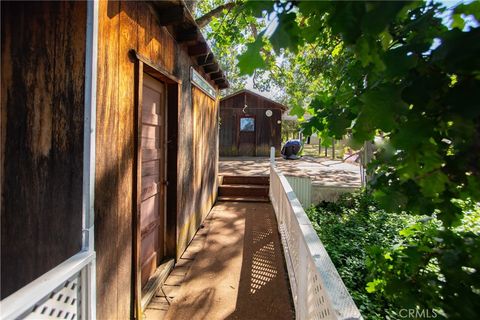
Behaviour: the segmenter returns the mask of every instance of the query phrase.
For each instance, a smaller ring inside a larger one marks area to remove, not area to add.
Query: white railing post
[[[80,314],[77,318],[92,320],[96,318],[96,266],[94,238],[94,203],[95,181],[95,155],[97,91],[98,25],[99,5],[99,1],[88,1],[87,5],[86,38],[85,77],[85,107],[84,130],[84,154],[83,183],[82,226],[83,232],[82,247],[82,251],[91,253],[93,257],[80,273],[81,288],[80,299]]]
[[[275,166],[275,147],[272,146],[270,150],[270,162],[271,166]]]
[[[82,299],[81,308],[81,314],[84,319],[96,319],[96,269],[96,261],[95,256],[92,261],[81,271],[81,275],[82,289],[81,295]]]

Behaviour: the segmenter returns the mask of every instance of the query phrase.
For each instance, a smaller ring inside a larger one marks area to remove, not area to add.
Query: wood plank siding
[[[82,235],[82,198],[84,102],[86,23],[86,2],[1,2],[1,173],[1,298],[4,298],[80,251]]]
[[[194,169],[193,191],[195,195],[195,203],[200,214],[195,216],[196,222],[187,222],[188,216],[183,216],[184,226],[188,226],[189,230],[181,230],[180,235],[183,243],[192,238],[195,232],[194,227],[199,225],[215,202],[217,186],[217,179],[211,179],[217,176],[218,165],[218,103],[210,97],[203,93],[200,89],[193,87],[193,101],[194,123],[193,131],[194,145],[193,161]]]
[[[280,104],[254,93],[244,90],[222,99],[220,103],[220,149],[219,147],[220,156],[269,156],[271,146],[275,146],[278,157],[281,145],[281,117],[286,107]],[[255,119],[255,130],[253,138],[242,136],[239,126],[241,117],[251,117]],[[272,116],[267,118],[266,114],[267,109],[272,111]],[[248,142],[249,146],[245,145]]]
[[[168,27],[161,27],[153,8],[144,2],[131,1],[127,2],[101,1],[99,5],[98,71],[95,209],[95,244],[97,255],[97,319],[128,319],[134,315],[133,299],[134,287],[132,280],[132,262],[135,215],[137,208],[137,155],[136,148],[138,85],[137,61],[129,53],[133,50],[155,68],[173,80],[166,83],[167,106],[167,221],[176,220],[176,227],[167,226],[166,250],[172,247],[172,241],[176,250],[167,254],[178,257],[184,250],[213,204],[216,196],[216,178],[218,154],[218,101],[212,99],[190,83],[190,66],[196,67],[196,58],[188,55],[188,44],[177,44]],[[146,63],[143,71],[149,72]],[[209,82],[217,89],[215,82]]]

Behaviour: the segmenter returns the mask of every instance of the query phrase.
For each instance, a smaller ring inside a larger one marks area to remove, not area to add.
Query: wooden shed
[[[242,90],[221,99],[220,104],[220,156],[268,156],[270,153],[270,147],[274,145],[278,157],[281,144],[281,129],[282,113],[287,110],[286,106],[265,97],[261,95],[248,90]]]
[[[98,319],[126,319],[135,317],[159,284],[161,277],[183,252],[216,200],[217,195],[219,90],[228,87],[228,82],[183,0],[163,1],[37,2],[1,2],[2,47],[1,148],[2,190],[1,299],[16,297],[33,288],[35,281],[74,258],[88,255],[96,275],[96,298],[92,303]]]

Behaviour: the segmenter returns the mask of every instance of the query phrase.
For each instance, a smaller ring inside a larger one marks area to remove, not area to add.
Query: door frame
[[[141,319],[143,310],[152,295],[146,301],[142,293],[141,280],[141,231],[140,220],[142,196],[141,164],[142,154],[141,136],[142,132],[142,110],[143,88],[143,77],[144,73],[164,83],[166,99],[165,105],[166,145],[166,204],[165,219],[166,217],[164,242],[165,248],[165,256],[173,259],[165,267],[171,269],[174,263],[177,241],[177,162],[178,140],[178,114],[182,81],[148,59],[139,54],[134,50],[130,50],[129,55],[135,67],[134,84],[135,88],[134,111],[134,150],[133,173],[133,205],[132,212],[133,216],[132,231],[132,283],[133,297],[132,301],[135,319]],[[153,293],[164,280],[163,274],[168,272],[162,273],[163,281],[158,281],[155,288],[152,288]]]

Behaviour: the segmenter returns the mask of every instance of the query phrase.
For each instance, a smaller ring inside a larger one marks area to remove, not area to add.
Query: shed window
[[[251,132],[255,131],[255,119],[251,117],[245,117],[240,119],[240,131],[245,132]]]

